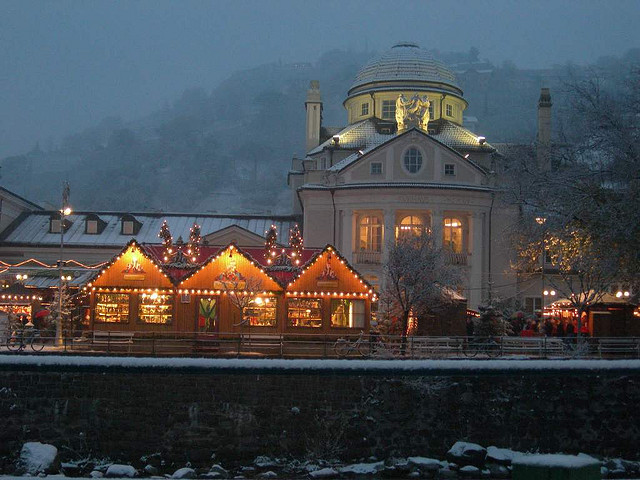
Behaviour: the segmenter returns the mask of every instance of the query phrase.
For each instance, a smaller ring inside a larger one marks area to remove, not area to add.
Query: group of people
[[[577,320],[564,321],[560,319],[547,318],[542,320],[538,319],[532,319],[528,320],[520,332],[520,336],[525,337],[543,336],[550,337],[575,337],[578,331]],[[589,336],[589,330],[587,322],[583,322],[581,326],[580,332],[582,336]]]

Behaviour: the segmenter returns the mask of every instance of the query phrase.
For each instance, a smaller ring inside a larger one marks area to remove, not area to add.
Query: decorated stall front
[[[374,290],[349,264],[332,246],[326,246],[322,251],[315,255],[287,285],[286,294],[286,332],[321,332],[326,334],[359,331],[369,332],[371,313],[371,303],[375,298]]]
[[[91,319],[89,328],[93,330],[219,334],[230,333],[356,333],[361,330],[368,331],[370,323],[371,302],[375,295],[372,288],[333,247],[329,246],[322,250],[276,248],[262,249],[242,249],[233,244],[221,248],[204,246],[193,256],[166,256],[166,245],[140,245],[132,240],[85,288],[90,293]]]
[[[279,332],[279,320],[282,316],[284,295],[282,286],[268,274],[256,260],[232,244],[222,249],[193,272],[180,281],[177,287],[177,292],[180,297],[179,314],[187,326],[191,318],[192,327],[187,331],[208,332],[242,332],[250,329],[273,333]]]
[[[111,261],[86,288],[90,291],[90,300],[91,310],[90,329],[95,330],[126,331],[187,331],[188,327],[179,316],[175,315],[176,301],[174,284],[165,270],[150,254],[133,239],[122,252]]]

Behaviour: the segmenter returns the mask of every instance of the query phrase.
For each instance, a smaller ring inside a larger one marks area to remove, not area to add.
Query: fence
[[[581,338],[579,343],[576,338],[540,337],[495,337],[489,338],[467,337],[449,337],[387,336],[359,334],[349,335],[302,334],[296,333],[277,334],[237,333],[184,333],[180,332],[162,333],[111,331],[87,331],[81,336],[63,338],[63,346],[55,347],[53,338],[39,337],[39,341],[44,343],[43,353],[102,354],[146,356],[266,357],[271,358],[380,358],[395,359],[462,358],[528,357],[535,358],[640,358],[640,337],[593,338]],[[2,344],[14,351],[15,335]],[[24,353],[41,350],[25,345]]]

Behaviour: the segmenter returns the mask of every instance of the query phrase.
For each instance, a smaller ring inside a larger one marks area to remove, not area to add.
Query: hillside
[[[343,125],[345,118],[342,101],[358,69],[374,54],[342,51],[326,52],[316,63],[269,64],[235,73],[208,93],[204,88],[192,88],[162,110],[127,124],[116,118],[107,118],[97,125],[64,139],[59,146],[44,151],[38,147],[23,155],[2,159],[2,186],[37,202],[58,205],[62,180],[67,178],[71,185],[72,205],[84,209],[120,210],[287,213],[289,202],[286,178],[292,156],[304,154],[304,102],[309,80],[319,79],[324,103],[324,125]],[[535,138],[537,100],[541,86],[551,87],[555,109],[562,110],[563,99],[561,84],[567,73],[566,66],[540,71],[523,70],[509,64],[496,67],[486,61],[478,62],[476,52],[464,53],[436,54],[455,69],[469,105],[466,115],[477,117],[475,129],[493,142],[515,141],[529,143]],[[625,62],[624,58],[601,60],[618,67]],[[576,70],[585,75],[585,68]]]

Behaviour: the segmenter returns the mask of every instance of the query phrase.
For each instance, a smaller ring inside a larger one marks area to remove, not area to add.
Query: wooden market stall
[[[367,332],[370,324],[371,302],[375,295],[373,289],[331,245],[322,250],[305,249],[296,253],[283,248],[275,254],[266,254],[264,249],[243,249],[231,243],[223,248],[203,246],[198,255],[185,263],[163,263],[162,247],[158,245],[140,245],[134,239],[85,287],[90,293],[90,330],[219,334],[258,333],[270,334],[307,333],[337,334]]]

